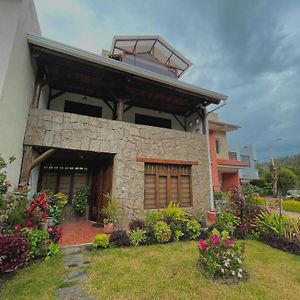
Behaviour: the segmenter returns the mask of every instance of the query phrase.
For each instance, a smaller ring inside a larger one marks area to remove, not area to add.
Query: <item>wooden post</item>
[[[122,100],[118,100],[116,110],[116,120],[121,121],[123,121],[124,107],[124,101]]]
[[[32,107],[34,108],[38,108],[39,102],[42,86],[41,82],[38,77],[38,75],[35,82],[34,91],[32,102]]]

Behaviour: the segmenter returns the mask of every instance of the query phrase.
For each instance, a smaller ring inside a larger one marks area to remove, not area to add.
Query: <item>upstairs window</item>
[[[250,156],[246,155],[241,155],[241,161],[247,164],[248,167],[252,166],[251,165],[250,160]]]
[[[167,128],[171,129],[171,121],[172,120],[163,118],[140,114],[136,114],[135,117],[135,123],[145,125],[158,127]]]
[[[219,139],[215,139],[216,153],[219,154],[220,152],[220,140]]]
[[[102,115],[102,108],[97,106],[71,101],[67,101],[69,100],[65,101],[64,111],[66,112],[83,115],[100,118]]]
[[[232,160],[237,160],[237,153],[235,152],[229,152],[229,159]]]
[[[192,206],[192,188],[191,165],[178,165],[156,164],[145,163],[145,174],[144,197],[144,209],[157,209],[166,208],[170,202],[177,204],[181,207],[188,207]]]

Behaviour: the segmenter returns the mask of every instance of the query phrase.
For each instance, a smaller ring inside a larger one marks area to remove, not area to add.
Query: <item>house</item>
[[[239,174],[241,182],[243,183],[247,183],[254,179],[259,179],[258,171],[256,168],[256,159],[255,150],[253,145],[237,146],[239,145],[229,145],[229,157],[232,159],[236,159],[241,161],[247,164],[247,168],[243,168],[239,170]]]
[[[211,162],[211,171],[213,190],[215,192],[226,191],[231,190],[235,188],[239,188],[241,184],[239,172],[247,168],[248,164],[245,162],[239,160],[239,157],[233,155],[228,149],[227,137],[227,133],[236,130],[241,127],[231,124],[219,121],[218,114],[213,112],[208,115],[209,133],[210,158]]]
[[[31,193],[46,188],[67,194],[69,205],[65,215],[66,220],[74,220],[71,205],[74,194],[83,184],[90,187],[89,210],[85,218],[102,222],[101,208],[106,205],[104,194],[111,193],[116,197],[122,209],[124,220],[140,215],[146,210],[164,208],[172,201],[192,213],[196,213],[201,209],[209,209],[212,204],[208,143],[207,106],[217,105],[228,97],[184,82],[179,78],[190,68],[191,63],[188,59],[159,36],[130,36],[114,37],[111,49],[103,51],[101,56],[42,37],[35,17],[35,26],[22,26],[12,33],[14,39],[20,34],[22,43],[15,45],[21,47],[22,51],[11,56],[12,50],[7,55],[15,66],[11,68],[14,73],[11,79],[7,74],[5,80],[11,82],[5,88],[9,91],[1,105],[1,134],[8,125],[9,133],[4,134],[6,145],[1,144],[0,152],[5,156],[16,154],[18,160],[14,165],[15,173],[10,173],[15,183],[30,183]],[[229,181],[227,167],[220,162],[229,158],[218,153],[218,170],[224,172],[223,182]],[[21,10],[34,11],[33,1],[17,1],[21,5],[32,5]],[[5,14],[10,1],[4,1],[1,5],[1,16]],[[6,20],[9,25],[14,20]]]

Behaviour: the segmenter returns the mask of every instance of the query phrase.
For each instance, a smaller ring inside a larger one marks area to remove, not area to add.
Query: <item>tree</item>
[[[291,170],[288,168],[280,168],[279,172],[278,173],[278,188],[283,192],[281,193],[286,194],[287,190],[295,187],[297,182],[297,177],[295,173]]]

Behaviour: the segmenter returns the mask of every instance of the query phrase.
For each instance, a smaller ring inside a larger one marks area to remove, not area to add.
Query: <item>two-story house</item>
[[[17,23],[16,30],[12,31],[13,51],[21,50],[12,56],[7,55],[11,60],[5,83],[5,99],[1,96],[1,129],[8,125],[9,135],[5,132],[5,147],[1,145],[0,152],[3,156],[16,155],[18,160],[14,163],[13,181],[22,185],[29,183],[32,192],[47,188],[67,195],[71,204],[74,193],[84,184],[90,187],[88,219],[101,221],[101,209],[105,204],[104,194],[110,192],[116,197],[123,210],[123,216],[128,219],[149,209],[165,208],[171,201],[193,213],[210,208],[212,200],[208,145],[207,107],[212,104],[217,105],[227,96],[183,82],[180,78],[191,66],[191,62],[159,36],[138,36],[114,37],[111,49],[100,55],[66,45],[40,36],[38,25],[32,1],[18,1],[23,5],[31,4],[17,11],[18,19],[6,19],[6,26]],[[1,18],[14,4],[5,0],[2,5]],[[31,14],[29,18],[35,26],[23,22],[24,10]],[[227,180],[224,174],[223,183]]]
[[[217,113],[212,113],[208,115],[209,133],[210,153],[211,167],[212,183],[214,192],[226,191],[231,190],[234,188],[239,188],[241,184],[239,171],[247,168],[248,166],[247,162],[240,161],[237,156],[233,156],[228,147],[227,138],[227,133],[236,130],[241,127],[231,124],[219,121]]]

